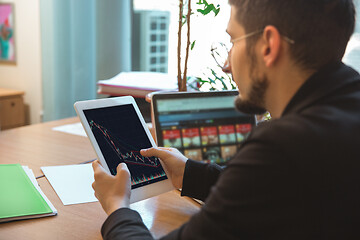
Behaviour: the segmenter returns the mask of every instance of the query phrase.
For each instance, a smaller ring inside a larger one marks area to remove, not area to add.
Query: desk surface
[[[77,164],[97,157],[96,156],[87,138],[55,131],[51,131],[53,127],[77,122],[78,118],[71,118],[62,120],[28,126],[0,132],[0,164],[10,164],[17,163],[28,166],[34,171],[35,176],[43,175],[39,167],[46,166]],[[64,206],[49,183],[46,178],[41,178],[37,180],[43,191],[58,211],[58,215],[53,217],[48,217],[0,224],[0,239],[101,239],[100,229],[107,216],[102,209],[99,202]],[[188,198],[181,198],[176,190],[131,205],[131,208],[137,210],[141,215],[145,223],[155,237],[159,237],[180,226],[199,210],[199,204]]]

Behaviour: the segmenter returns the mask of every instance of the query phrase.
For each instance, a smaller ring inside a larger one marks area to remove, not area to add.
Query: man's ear
[[[262,38],[264,43],[261,52],[264,62],[265,66],[268,67],[272,66],[278,59],[281,53],[281,36],[279,32],[276,27],[269,25],[271,26],[266,26],[264,29]]]

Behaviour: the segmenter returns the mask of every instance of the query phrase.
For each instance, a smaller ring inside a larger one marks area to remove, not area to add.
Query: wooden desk
[[[29,166],[34,172],[35,176],[43,175],[39,167],[45,166],[75,164],[80,163],[97,157],[96,156],[87,138],[59,132],[51,130],[53,127],[71,123],[78,122],[78,118],[72,118],[57,121],[22,127],[0,132],[0,164],[11,164],[16,163]],[[36,240],[47,239],[101,239],[100,229],[107,216],[102,209],[99,202],[64,206],[49,183],[46,178],[42,178],[37,180],[43,191],[58,211],[58,215],[53,217],[48,217],[0,224],[0,239],[32,239]],[[199,210],[199,205],[192,200],[187,198],[181,198],[176,190],[131,205],[131,207],[140,213],[145,223],[155,237],[160,237],[180,226]]]

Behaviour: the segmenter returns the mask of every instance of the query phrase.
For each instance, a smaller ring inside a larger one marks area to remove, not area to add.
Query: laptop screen
[[[237,91],[216,91],[212,92],[169,93],[161,94],[155,94],[152,98],[152,106],[156,131],[157,145],[165,147],[173,147],[178,149],[186,156],[191,159],[219,164],[223,164],[232,158],[255,124],[255,116],[238,112],[234,107],[234,101]]]

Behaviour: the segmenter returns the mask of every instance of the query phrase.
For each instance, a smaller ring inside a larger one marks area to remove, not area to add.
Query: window
[[[138,1],[134,0],[133,32],[133,39],[136,39],[132,43],[132,71],[157,71],[168,72],[168,47],[169,43],[168,39],[169,33],[170,13],[167,9],[145,8],[143,7],[153,5],[154,1]]]
[[[188,75],[200,76],[210,67],[216,70],[217,66],[210,53],[211,45],[215,42],[220,42],[225,43],[229,42],[229,36],[225,33],[230,13],[230,7],[226,2],[216,1],[221,3],[220,12],[215,18],[213,13],[206,16],[197,15],[197,14],[192,15],[191,30],[191,42],[196,40],[194,48],[190,53],[188,65]],[[153,11],[168,12],[170,17],[154,15],[158,17],[151,20],[151,41],[156,42],[157,46],[150,49],[151,54],[158,54],[165,57],[166,66],[159,66],[158,64],[162,63],[163,59],[161,57],[154,68],[150,68],[160,71],[161,67],[167,68],[169,73],[177,75],[177,43],[178,21],[178,2],[166,0],[133,0],[134,4],[134,10],[138,11],[142,10],[147,11]],[[357,22],[355,32],[348,45],[343,61],[360,72],[360,0],[354,0],[357,10]],[[186,36],[183,36],[183,46],[185,49]],[[165,34],[159,32],[164,30],[169,31]],[[183,54],[182,59],[185,59]]]
[[[150,71],[170,72],[169,73],[177,76],[177,53],[178,13],[178,1],[160,0],[133,0],[135,12],[155,12],[154,14],[148,22],[150,25],[148,30],[152,37],[147,37],[152,41],[151,46],[156,46],[156,51],[154,47],[147,47],[149,54],[146,61],[151,64],[146,68]],[[191,30],[191,42],[196,41],[194,49],[190,52],[188,66],[188,76],[199,76],[210,67],[218,68],[211,55],[210,49],[213,42],[228,42],[229,38],[225,30],[227,25],[230,14],[230,7],[227,1],[216,1],[222,4],[220,12],[215,18],[213,13],[205,16],[196,13],[196,3],[193,4],[195,14],[192,15]],[[186,37],[184,33],[182,40],[182,45],[185,50],[186,44]],[[155,65],[151,65],[154,60],[149,59],[153,57],[157,58]],[[162,16],[156,13],[163,13],[168,12],[168,16]],[[183,54],[182,58],[184,61],[185,57]],[[145,69],[138,69],[143,71]],[[136,29],[137,27],[132,28]]]
[[[357,19],[355,31],[348,44],[345,55],[343,59],[344,63],[348,64],[359,72],[360,72],[360,0],[354,0],[357,12],[357,16],[356,21]]]
[[[157,37],[155,34],[152,34],[151,37],[151,41],[154,42],[156,41]]]

